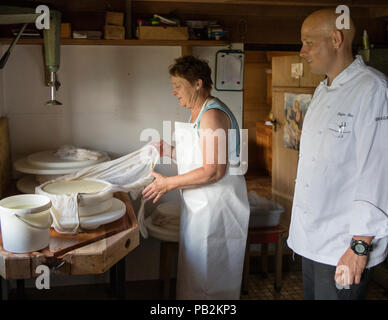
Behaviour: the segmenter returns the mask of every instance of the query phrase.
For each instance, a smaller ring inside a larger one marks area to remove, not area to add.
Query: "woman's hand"
[[[158,142],[152,143],[157,149],[158,150],[161,157],[168,157],[172,159],[175,159],[175,147],[172,146],[167,143],[163,140],[162,139]]]
[[[153,203],[156,203],[164,194],[172,189],[172,188],[168,181],[168,177],[162,175],[154,171],[150,172],[155,178],[155,180],[145,188],[142,192],[143,198],[146,200],[150,200],[154,198]]]

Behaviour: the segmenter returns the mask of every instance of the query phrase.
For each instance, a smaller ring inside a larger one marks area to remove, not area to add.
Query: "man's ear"
[[[332,34],[332,43],[334,48],[337,49],[343,44],[344,40],[344,36],[342,32],[343,31],[338,30],[334,30]]]

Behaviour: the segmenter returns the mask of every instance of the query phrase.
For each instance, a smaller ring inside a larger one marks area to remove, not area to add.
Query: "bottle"
[[[369,49],[369,40],[368,35],[366,30],[364,30],[363,33],[363,49],[365,49],[365,50]]]

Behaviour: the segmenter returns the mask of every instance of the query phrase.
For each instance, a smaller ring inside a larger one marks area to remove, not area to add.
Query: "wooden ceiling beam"
[[[310,6],[330,7],[339,5],[337,0],[274,0],[205,0],[168,0],[163,2],[168,2],[195,3],[200,4],[204,3],[213,4],[222,4],[251,5],[260,5],[283,6]],[[387,7],[386,0],[342,0],[340,4],[347,5],[350,7]],[[162,2],[159,0],[131,0],[134,2]]]
[[[382,17],[388,18],[388,8],[371,8],[370,11],[370,17],[373,18],[384,18]]]

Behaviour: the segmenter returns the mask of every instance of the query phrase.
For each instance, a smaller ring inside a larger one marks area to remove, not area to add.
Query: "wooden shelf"
[[[332,7],[336,6],[338,1],[330,0],[169,0],[169,2],[180,2],[197,4],[206,3],[224,5],[256,5],[289,6],[317,6]],[[343,0],[342,3],[349,6],[354,7],[386,7],[385,2],[380,0],[360,0],[356,1],[348,0]],[[143,2],[148,3],[159,2],[163,0],[132,0],[135,2]]]
[[[230,43],[226,41],[206,40],[139,40],[135,39],[117,40],[109,40],[101,39],[97,40],[85,39],[61,39],[61,45],[98,45],[129,46],[181,46],[185,47],[198,46],[226,46],[230,44]],[[20,39],[17,44],[42,44],[44,40],[40,38],[38,39]],[[0,43],[7,44],[11,43],[14,40],[11,38],[0,38]]]

